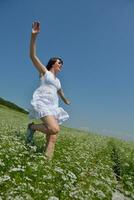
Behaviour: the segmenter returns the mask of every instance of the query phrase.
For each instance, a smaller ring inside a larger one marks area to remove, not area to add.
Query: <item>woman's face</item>
[[[53,67],[55,71],[55,73],[60,72],[62,68],[62,64],[60,60],[58,58],[57,60],[53,66]]]

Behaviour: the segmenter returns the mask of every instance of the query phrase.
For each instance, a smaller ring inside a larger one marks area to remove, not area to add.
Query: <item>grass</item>
[[[0,105],[0,199],[5,200],[48,200],[73,200],[77,199],[82,200],[108,200],[112,199],[112,193],[117,188],[123,193],[133,199],[134,197],[134,142],[128,142],[113,138],[96,135],[92,133],[88,133],[69,128],[62,127],[57,140],[54,157],[52,161],[48,162],[45,157],[43,151],[45,140],[44,134],[38,132],[34,137],[35,146],[26,146],[25,141],[25,134],[28,121],[28,117],[27,115],[10,109],[4,106]]]

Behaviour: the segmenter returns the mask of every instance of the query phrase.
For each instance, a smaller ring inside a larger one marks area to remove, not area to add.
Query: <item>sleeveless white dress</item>
[[[61,90],[61,84],[59,79],[57,77],[56,79],[54,75],[51,71],[47,71],[44,76],[41,77],[41,82],[40,87],[39,87],[35,90],[33,94],[33,98],[31,101],[31,108],[29,114],[29,118],[32,119],[39,119],[46,116],[51,115],[53,115],[56,119],[58,122],[58,124],[62,124],[62,122],[66,121],[69,117],[68,113],[66,111],[65,112],[63,108],[59,107],[59,100],[57,92],[60,88]]]

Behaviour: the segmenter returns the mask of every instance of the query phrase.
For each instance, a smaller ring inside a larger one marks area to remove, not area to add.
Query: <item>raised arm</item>
[[[47,70],[48,69],[44,66],[36,55],[36,40],[37,36],[40,31],[40,23],[38,22],[34,22],[32,26],[32,30],[30,44],[30,57],[33,63],[39,72],[41,74],[45,74]]]

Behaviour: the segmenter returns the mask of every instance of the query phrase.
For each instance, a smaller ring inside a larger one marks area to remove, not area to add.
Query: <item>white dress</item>
[[[29,118],[32,119],[39,119],[46,116],[51,115],[52,115],[57,119],[58,123],[59,124],[60,124],[68,119],[69,117],[68,113],[66,111],[65,112],[63,108],[59,107],[59,100],[57,92],[61,87],[60,81],[57,77],[56,79],[54,75],[51,71],[47,71],[44,76],[41,77],[41,82],[40,87],[39,87],[35,90],[33,94],[33,98],[31,101],[31,108],[29,114]]]

